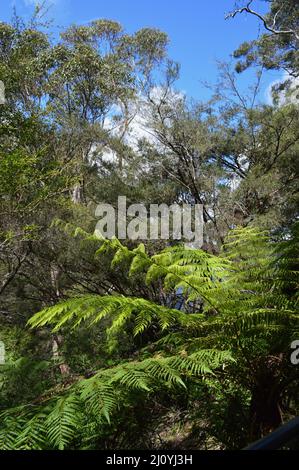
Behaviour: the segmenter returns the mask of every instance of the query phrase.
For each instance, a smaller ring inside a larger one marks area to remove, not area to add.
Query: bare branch
[[[290,34],[295,36],[296,40],[298,40],[299,42],[299,37],[298,33],[294,30],[291,29],[287,30],[283,30],[275,29],[277,16],[280,11],[280,10],[275,14],[272,25],[269,25],[266,18],[259,13],[251,9],[250,6],[252,4],[253,0],[252,0],[248,2],[246,6],[239,9],[237,9],[230,13],[225,16],[225,20],[226,19],[234,18],[237,14],[242,14],[240,13],[246,12],[258,18],[263,22],[265,29],[273,34],[279,35],[282,34]]]
[[[3,293],[6,288],[13,280],[18,273],[23,264],[29,256],[30,252],[28,249],[21,257],[17,257],[17,261],[15,266],[12,268],[11,272],[8,273],[4,276],[0,285],[0,295]]]

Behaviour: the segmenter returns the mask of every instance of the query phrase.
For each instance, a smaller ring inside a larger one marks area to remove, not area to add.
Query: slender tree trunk
[[[52,357],[54,361],[54,363],[58,363],[59,368],[61,375],[65,377],[69,375],[70,374],[70,370],[69,366],[65,363],[65,359],[62,353],[61,352],[61,347],[63,343],[63,337],[60,335],[54,335],[52,339]]]
[[[70,372],[70,367],[66,364],[64,356],[61,351],[61,349],[64,340],[62,335],[54,335],[52,338],[52,356],[54,363],[58,363],[59,370],[62,376],[68,376]],[[51,282],[54,289],[55,289],[55,293],[58,298],[60,297],[59,280],[60,272],[59,268],[55,267],[56,266],[51,266]]]
[[[72,191],[72,196],[71,198],[73,203],[76,204],[81,204],[83,201],[83,188],[81,183],[77,183],[79,184],[76,184]]]

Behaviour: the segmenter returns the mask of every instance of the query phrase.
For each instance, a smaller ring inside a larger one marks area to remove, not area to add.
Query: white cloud
[[[145,139],[150,143],[160,149],[161,149],[161,145],[153,134],[149,127],[149,123],[151,120],[151,107],[148,102],[146,97],[140,96],[138,100],[133,105],[135,108],[134,112],[135,116],[130,125],[126,139],[127,143],[136,151],[138,148],[138,140]],[[166,103],[174,108],[180,101],[184,100],[184,93],[172,90],[168,90],[166,95],[162,87],[154,87],[150,93],[150,97],[153,102],[157,104],[162,100]]]
[[[164,148],[149,127],[149,122],[151,119],[151,107],[146,97],[141,95],[136,101],[132,101],[129,107],[129,113],[131,117],[129,125],[124,136],[124,142],[134,150],[138,154],[139,147],[138,144],[141,139],[145,139],[159,150],[163,151]],[[166,100],[169,105],[175,106],[180,100],[184,100],[184,93],[171,90],[164,96],[163,88],[158,87],[152,88],[151,98],[155,103],[159,103],[160,99]],[[117,106],[113,106],[111,113],[105,120],[104,127],[107,130],[113,135],[117,136],[121,136],[124,130],[122,119],[116,126],[112,116],[121,114],[121,108]],[[106,163],[113,162],[116,160],[117,156],[110,148],[103,149],[101,145],[94,144],[90,152],[90,158],[97,162],[98,156],[100,156],[100,160]],[[147,170],[146,169],[143,161],[143,170]]]

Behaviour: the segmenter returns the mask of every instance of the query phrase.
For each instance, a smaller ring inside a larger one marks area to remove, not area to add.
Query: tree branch
[[[299,40],[299,36],[297,32],[296,31],[291,29],[287,30],[281,30],[275,29],[277,16],[279,12],[279,11],[275,14],[272,25],[270,26],[267,21],[266,18],[259,13],[251,9],[250,6],[252,4],[253,0],[252,0],[247,3],[247,6],[237,9],[230,13],[225,16],[225,20],[226,19],[234,18],[237,14],[242,14],[240,13],[246,12],[258,18],[263,22],[265,29],[273,34],[279,35],[282,34],[291,34],[295,36],[296,40]]]

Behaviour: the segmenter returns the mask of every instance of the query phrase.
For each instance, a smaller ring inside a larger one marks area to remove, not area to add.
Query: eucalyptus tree
[[[63,288],[56,289],[57,277],[63,280],[62,272],[69,269],[56,262],[59,257],[58,246],[64,246],[63,240],[58,240],[59,235],[49,227],[53,218],[60,217],[69,220],[81,219],[81,224],[89,227],[92,219],[89,210],[84,208],[88,203],[107,196],[103,190],[98,194],[94,187],[102,187],[101,168],[93,164],[91,151],[97,154],[111,148],[115,150],[119,163],[127,156],[128,150],[122,141],[131,117],[129,104],[152,81],[154,73],[167,59],[167,35],[155,29],[143,29],[132,35],[126,34],[118,23],[107,20],[97,20],[86,26],[72,26],[62,33],[60,38],[54,41],[47,29],[41,28],[36,18],[26,24],[18,17],[10,24],[0,23],[0,78],[5,86],[6,103],[0,106],[1,122],[0,128],[1,232],[1,252],[2,292],[10,286],[14,297],[19,288],[14,278],[31,280],[22,294],[37,299],[43,298],[46,303],[63,294]],[[112,132],[114,128],[122,129],[119,136]],[[118,182],[122,173],[116,171]],[[42,265],[46,272],[40,272]],[[13,309],[13,303],[7,302]]]

